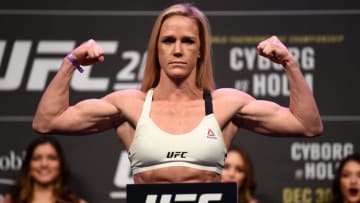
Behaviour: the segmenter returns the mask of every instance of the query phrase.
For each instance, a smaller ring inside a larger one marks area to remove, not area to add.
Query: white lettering
[[[255,64],[254,62],[256,58],[257,54],[257,50],[256,49],[246,48],[244,49],[245,53],[246,63],[247,67],[249,70],[253,70],[254,68],[254,64]]]
[[[123,68],[119,71],[116,77],[117,80],[130,81],[136,80],[135,79],[135,75],[134,71],[136,68],[140,63],[141,56],[139,52],[135,51],[125,51],[124,53],[123,51],[122,58],[125,60],[129,60],[129,63]]]
[[[14,46],[11,53],[10,58],[6,72],[4,77],[0,78],[0,90],[6,91],[10,91],[15,90],[19,88],[23,79],[24,74],[26,66],[26,62],[27,62],[30,51],[31,45],[31,41],[27,41],[19,40],[14,42]],[[1,64],[5,49],[6,42],[2,40],[0,40],[0,64]]]
[[[328,143],[324,143],[321,148],[321,154],[322,160],[329,161],[331,158],[331,145]]]
[[[241,48],[235,47],[230,49],[230,55],[229,53],[230,60],[229,65],[230,63],[230,68],[235,71],[239,71],[243,69],[244,65],[243,61],[238,59],[239,58],[241,59],[243,57],[243,53]]]
[[[170,203],[171,197],[173,195],[167,194],[163,195],[161,195],[160,203]]]
[[[295,47],[288,47],[288,51],[293,55],[296,60],[299,60],[300,56],[300,49]]]
[[[258,63],[257,65],[259,70],[263,71],[270,70],[271,66],[271,61],[265,57],[261,56],[259,56],[257,61]]]
[[[17,171],[21,169],[23,160],[25,156],[25,151],[22,152],[22,154],[16,154],[15,151],[11,150],[10,149],[9,155],[4,155],[0,156],[0,171],[7,171],[12,170]]]
[[[4,76],[0,78],[0,91],[11,91],[19,89],[23,81],[27,81],[25,88],[29,91],[40,91],[44,90],[51,74],[56,72],[61,64],[64,56],[76,46],[76,41],[70,40],[40,40],[36,49],[36,53],[38,56],[31,61],[29,58],[31,47],[34,42],[27,40],[16,40],[13,45],[8,62],[8,67],[2,66],[0,68],[6,68]],[[91,77],[92,66],[87,66],[83,74],[75,72],[70,84],[70,86],[73,90],[80,91],[105,91],[109,89],[110,78],[98,77]],[[129,75],[133,83],[132,85],[128,83],[124,84],[125,87],[132,86],[137,86],[137,81],[143,78],[145,65],[146,53],[145,52],[140,63],[138,59],[121,70],[124,70],[125,75],[121,74],[118,80],[129,80]],[[106,55],[115,54],[117,51],[119,41],[98,41],[98,43],[103,49]],[[0,40],[0,64],[2,64],[7,44],[6,40]],[[26,68],[30,63],[29,79],[25,80],[24,76]],[[133,66],[135,61],[136,65],[140,64],[137,76],[136,78],[134,72],[137,66]],[[126,59],[131,51],[124,51],[123,58]],[[114,84],[114,88],[122,86],[123,84]],[[53,55],[53,57],[45,56],[40,55]],[[133,60],[133,56],[131,56],[130,60]]]
[[[344,146],[343,152],[344,156],[342,158],[354,153],[354,145],[351,143],[346,143]]]
[[[267,85],[268,89],[268,94],[273,97],[280,95],[281,85],[280,77],[274,73],[268,75]]]
[[[144,73],[146,65],[147,52],[146,51],[143,55],[141,64],[139,69],[138,78],[139,81],[143,80],[144,76]]]
[[[332,143],[327,142],[321,143],[300,143],[296,142],[291,145],[290,153],[291,155],[291,159],[294,161],[298,161],[302,160],[307,161],[309,160],[314,161],[320,161],[318,160],[327,161],[339,161],[348,155],[353,153],[354,151],[354,147],[352,143],[336,143],[338,142]]]
[[[147,195],[146,198],[145,203],[156,203],[157,197],[157,195],[156,195],[150,194],[152,195]]]
[[[302,53],[300,64],[302,64],[302,68],[305,70],[314,70],[315,66],[315,50],[311,47],[304,47],[301,53]]]
[[[257,54],[257,47],[232,47],[229,51],[229,61],[230,69],[234,71],[241,71],[245,69],[252,71],[259,70],[263,72],[273,70],[280,71],[284,69],[281,64],[274,63],[265,57],[261,56]],[[313,47],[305,47],[301,48],[295,47],[289,47],[288,49],[289,51],[299,63],[300,68],[307,71],[315,69],[315,51]]]
[[[213,193],[215,194],[202,194],[200,197],[198,202],[201,203],[207,203],[211,201],[220,201],[222,197],[222,194],[218,193]]]
[[[253,77],[253,94],[256,96],[265,96],[266,94],[266,78],[265,74],[254,74]]]
[[[196,199],[197,195],[195,194],[177,194],[175,197],[175,202],[188,201],[196,201]]]
[[[199,200],[197,202],[200,203],[206,203],[216,201],[221,201],[222,197],[222,194],[220,193],[204,193],[199,196]],[[174,202],[196,202],[196,201],[197,195],[197,194],[192,193],[194,194],[175,194]],[[145,203],[156,203],[158,195],[154,194],[148,194],[146,197]],[[160,203],[170,203],[171,201],[172,195],[170,194],[162,194],[160,199]]]
[[[291,158],[293,161],[297,161],[301,160],[301,156],[302,158],[300,148],[302,147],[300,147],[301,145],[299,143],[295,142],[294,144],[293,142],[290,149],[291,153]]]
[[[305,179],[308,180],[330,180],[334,178],[334,174],[335,168],[333,164],[332,163],[320,162],[311,162],[309,163],[305,163],[304,169],[305,171]]]
[[[71,85],[72,89],[79,91],[106,91],[109,87],[109,82],[110,82],[109,78],[98,78],[90,77],[92,66],[88,66],[84,68],[87,70],[82,73],[76,71],[71,81]],[[117,50],[118,46],[118,42],[116,41],[98,41],[99,46],[101,46],[104,51],[104,53],[108,55],[111,54],[115,54]]]
[[[289,86],[286,74],[273,73],[267,74],[263,73],[259,73],[261,74],[253,74],[252,87],[253,87],[252,92],[253,95],[262,97],[269,96],[273,97],[282,96],[289,96],[290,94]],[[313,75],[310,73],[306,73],[308,74],[304,74],[304,78],[308,85],[309,85],[310,89],[313,89]]]
[[[40,91],[44,89],[46,85],[47,80],[51,72],[56,72],[62,61],[62,57],[57,59],[35,59],[31,70],[29,80],[26,89],[30,91]]]
[[[51,58],[53,59],[45,58],[37,58],[34,60],[30,74],[28,83],[25,90],[34,91],[40,91],[44,89],[46,85],[47,80],[51,72],[56,72],[62,61],[64,57],[58,58]],[[44,40],[39,42],[37,49],[37,54],[62,54],[64,55],[75,47],[75,41],[52,41]]]
[[[131,174],[130,162],[128,158],[128,154],[126,151],[122,151],[120,154],[120,156],[117,167],[114,179],[114,182],[115,186],[122,188],[126,188],[126,185],[129,184],[133,184],[133,178]]]

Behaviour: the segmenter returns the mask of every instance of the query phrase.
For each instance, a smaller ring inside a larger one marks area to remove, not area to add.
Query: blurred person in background
[[[225,161],[224,168],[221,175],[221,182],[236,182],[238,190],[238,203],[257,203],[257,201],[254,197],[254,193],[256,188],[256,181],[252,162],[248,154],[243,150],[235,146],[231,146],[228,151]]]
[[[334,178],[332,187],[333,197],[332,203],[360,203],[360,153],[355,153],[346,157],[341,161],[339,166],[336,172],[335,178]]]
[[[80,198],[70,189],[69,182],[71,173],[66,162],[61,145],[55,138],[51,136],[43,135],[32,141],[27,148],[25,158],[18,178],[10,193],[5,196],[2,203],[79,203],[86,203],[86,201]]]

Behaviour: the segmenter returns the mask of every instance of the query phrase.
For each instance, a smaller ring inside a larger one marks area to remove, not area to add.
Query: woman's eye
[[[341,176],[342,178],[346,178],[350,176],[350,174],[346,173],[342,173]]]
[[[175,42],[175,39],[170,37],[166,37],[168,38],[164,38],[162,41],[163,43],[168,44]]]
[[[39,156],[34,156],[30,159],[33,161],[36,161],[41,159],[41,157]]]
[[[52,160],[58,160],[58,157],[55,155],[51,155],[47,157],[49,158],[47,159]]]
[[[194,42],[194,40],[190,38],[186,38],[182,40],[183,42],[189,44],[193,44]]]
[[[242,167],[236,167],[236,171],[240,173],[244,172],[244,168]]]

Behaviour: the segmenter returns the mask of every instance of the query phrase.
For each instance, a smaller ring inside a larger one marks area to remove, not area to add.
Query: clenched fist
[[[97,63],[103,62],[104,60],[104,52],[102,48],[97,44],[95,40],[91,39],[82,44],[71,52],[75,58],[76,61],[81,65],[91,65]]]
[[[285,68],[286,66],[285,64],[291,60],[294,60],[294,58],[290,53],[287,48],[276,36],[273,36],[259,43],[257,47],[258,51],[260,55],[270,59],[272,61],[276,63],[282,64]]]

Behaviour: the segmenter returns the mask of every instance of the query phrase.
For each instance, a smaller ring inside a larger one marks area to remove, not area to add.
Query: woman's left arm
[[[307,84],[299,68],[297,61],[283,44],[277,37],[274,36],[259,43],[258,48],[259,54],[270,59],[272,61],[276,63],[282,64],[286,73],[290,89],[290,96],[289,107],[284,107],[270,101],[254,100],[256,99],[251,100],[242,107],[238,114],[244,121],[244,127],[263,134],[284,135],[316,136],[323,132],[323,127],[321,119],[313,93]]]

